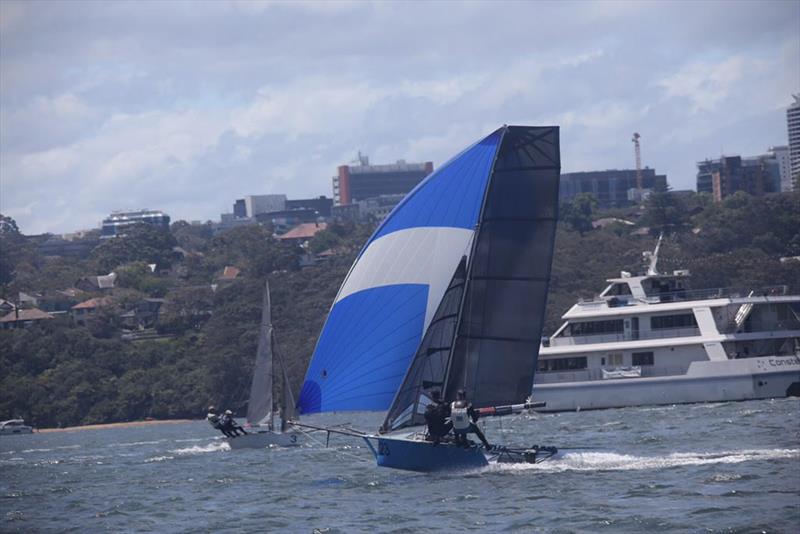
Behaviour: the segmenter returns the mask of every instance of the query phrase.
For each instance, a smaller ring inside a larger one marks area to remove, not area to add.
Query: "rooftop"
[[[17,312],[13,311],[6,315],[0,318],[0,323],[4,323],[50,319],[53,319],[52,315],[36,308],[29,309],[21,309]]]
[[[76,305],[70,308],[74,310],[79,309],[92,309],[112,303],[110,298],[106,297],[101,298],[92,298]]]
[[[226,280],[232,280],[238,277],[241,271],[238,267],[232,266],[226,266],[223,271],[223,272],[219,277],[219,279]]]
[[[319,232],[327,228],[327,223],[303,223],[293,228],[284,234],[275,237],[279,239],[310,239]]]

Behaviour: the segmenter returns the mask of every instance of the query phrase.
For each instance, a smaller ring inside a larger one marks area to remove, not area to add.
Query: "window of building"
[[[569,326],[569,335],[573,336],[596,335],[615,333],[624,333],[623,319],[617,320],[594,321],[571,323]]]
[[[538,360],[538,370],[542,372],[579,370],[587,368],[587,357],[571,357],[569,358],[543,359]]]
[[[695,319],[694,314],[682,314],[678,315],[658,316],[651,317],[651,329],[665,329],[688,328],[697,327],[696,319]]]
[[[654,352],[636,352],[632,354],[632,366],[650,366],[654,365]]]

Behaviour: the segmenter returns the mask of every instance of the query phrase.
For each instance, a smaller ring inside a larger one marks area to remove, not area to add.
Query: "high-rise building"
[[[233,208],[233,216],[237,218],[243,218],[247,217],[247,211],[246,204],[244,199],[236,199]]]
[[[562,173],[560,181],[559,202],[571,202],[573,198],[582,193],[590,193],[597,199],[599,208],[607,208],[628,206],[635,203],[629,194],[630,189],[636,190],[637,184],[637,172],[634,168],[624,170],[614,170]],[[646,190],[663,189],[668,185],[666,175],[657,175],[655,170],[648,167],[642,170],[642,188]]]
[[[433,162],[415,163],[408,163],[403,160],[398,160],[395,164],[381,165],[370,165],[368,157],[359,155],[359,164],[354,166],[346,165],[338,166],[338,175],[332,178],[334,205],[347,205],[360,201],[385,195],[403,195],[409,192],[427,176],[433,172]]]
[[[286,210],[311,210],[317,213],[318,217],[328,218],[331,217],[331,209],[333,204],[333,200],[323,195],[315,198],[287,200],[286,203]]]
[[[271,194],[267,195],[253,195],[245,196],[244,200],[246,212],[246,216],[251,218],[260,213],[273,212],[282,211],[286,209],[286,204],[287,198],[285,194]]]
[[[785,192],[793,190],[791,174],[791,166],[789,154],[789,148],[786,144],[782,146],[773,146],[768,149],[769,156],[774,157],[778,165],[780,180],[780,191]]]
[[[795,102],[788,107],[787,112],[787,122],[791,179],[792,181],[794,190],[800,190],[800,95],[793,95]]]
[[[756,196],[780,191],[780,170],[778,160],[774,153],[745,158],[738,156],[724,156],[715,160],[706,160],[698,163],[697,184],[697,191],[711,193],[716,202],[739,191],[743,191]]]
[[[144,209],[132,211],[114,211],[107,218],[102,221],[102,225],[101,238],[119,237],[124,235],[125,229],[131,226],[142,223],[153,225],[166,230],[169,230],[170,216],[159,210],[152,210]]]

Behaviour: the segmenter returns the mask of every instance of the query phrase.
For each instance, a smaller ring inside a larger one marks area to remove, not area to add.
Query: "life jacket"
[[[451,405],[451,412],[450,416],[454,431],[455,430],[467,430],[470,426],[470,419],[468,411],[468,403],[465,401],[454,401]]]

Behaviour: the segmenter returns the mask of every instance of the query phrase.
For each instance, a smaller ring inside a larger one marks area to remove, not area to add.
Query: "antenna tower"
[[[642,191],[642,176],[641,153],[640,144],[639,140],[641,136],[638,132],[633,134],[632,142],[634,143],[635,151],[636,175],[636,187],[638,191]]]

